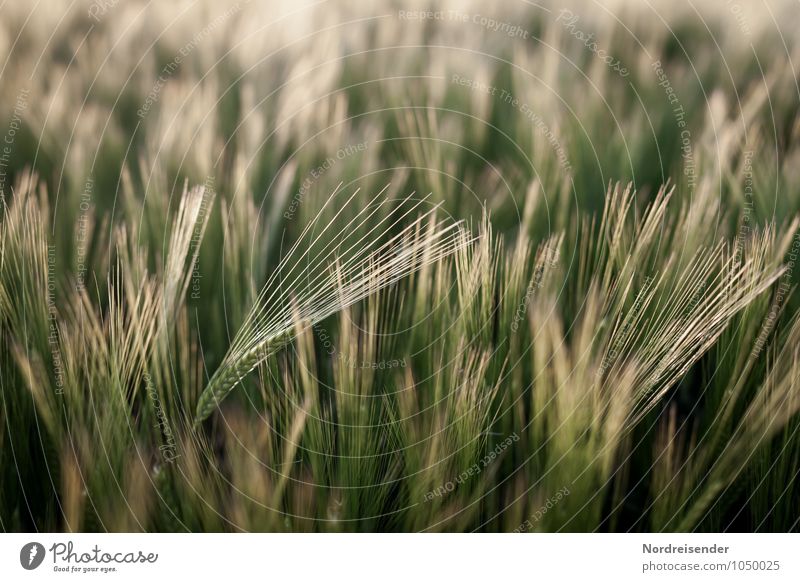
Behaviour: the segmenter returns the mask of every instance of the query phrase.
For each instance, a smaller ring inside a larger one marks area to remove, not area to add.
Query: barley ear
[[[425,200],[404,199],[393,209],[380,215],[379,211],[387,206],[388,199],[378,201],[388,186],[327,241],[322,235],[334,225],[334,220],[316,231],[311,228],[320,217],[321,213],[312,221],[266,283],[233,341],[228,353],[199,398],[194,421],[195,428],[208,417],[230,391],[261,362],[291,340],[295,332],[293,322],[299,319],[312,325],[376,293],[404,277],[457,252],[473,243],[473,238],[463,230],[460,222],[443,227],[435,218],[435,207],[415,219],[408,219]],[[336,212],[335,220],[354,198],[354,193]],[[309,241],[304,240],[305,234],[311,234]]]
[[[252,369],[256,367],[261,359],[256,351],[245,356],[230,366],[221,366],[214,375],[200,396],[197,406],[193,425],[196,427],[212,414],[215,408]]]

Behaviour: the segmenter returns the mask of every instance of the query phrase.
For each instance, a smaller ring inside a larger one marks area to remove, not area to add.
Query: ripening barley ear
[[[462,227],[460,221],[441,228],[435,218],[436,206],[403,225],[427,199],[405,198],[384,214],[378,212],[392,200],[383,196],[388,184],[346,224],[339,231],[335,230],[337,219],[359,193],[358,189],[340,206],[327,224],[320,224],[320,218],[327,207],[335,208],[339,187],[330,197],[316,216],[306,227],[266,283],[236,336],[226,356],[199,398],[194,421],[195,427],[208,417],[225,396],[262,361],[290,341],[296,335],[295,320],[303,321],[306,326],[312,325],[352,305],[426,266],[453,254],[471,244],[474,239]],[[329,239],[322,238],[328,230]]]
[[[199,185],[189,190],[185,183],[178,211],[172,229],[164,276],[163,307],[165,317],[172,320],[185,297],[191,280],[193,268],[198,259],[200,247],[208,222],[215,196],[213,190]]]

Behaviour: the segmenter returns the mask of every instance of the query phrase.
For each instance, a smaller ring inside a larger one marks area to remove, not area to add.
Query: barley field
[[[385,0],[64,1],[0,2],[0,530],[7,532],[800,532],[800,265],[800,7],[795,0],[726,0],[718,2]]]

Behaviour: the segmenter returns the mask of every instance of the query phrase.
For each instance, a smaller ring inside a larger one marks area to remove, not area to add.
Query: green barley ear
[[[385,194],[388,184],[346,224],[336,231],[337,219],[358,194],[358,190],[339,206],[331,220],[322,225],[320,218],[327,207],[334,208],[338,188],[303,231],[269,278],[233,341],[226,356],[200,396],[194,420],[195,427],[208,417],[230,391],[262,361],[292,340],[298,331],[294,323],[298,320],[310,326],[356,303],[429,264],[437,262],[471,244],[473,240],[459,222],[446,226],[438,224],[435,217],[436,206],[415,218],[410,218],[426,200],[407,198],[393,203]]]
[[[194,422],[195,427],[208,418],[224,397],[251,371],[256,367],[258,363],[270,353],[265,347],[263,351],[255,350],[247,354],[241,355],[237,362],[225,363],[215,372],[206,388],[202,391],[196,410]]]
[[[191,280],[194,265],[198,262],[200,245],[206,229],[215,197],[214,190],[206,185],[193,187],[190,191],[185,183],[178,211],[170,237],[169,250],[166,261],[164,289],[163,294],[163,312],[166,318],[173,318],[186,294]]]

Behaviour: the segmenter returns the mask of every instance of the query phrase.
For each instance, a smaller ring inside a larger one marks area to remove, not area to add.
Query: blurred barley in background
[[[800,95],[797,3],[786,1],[665,2],[391,1],[192,1],[96,0],[69,2],[4,2],[0,7],[0,466],[0,526],[5,531],[799,531],[800,453],[800,267]]]

